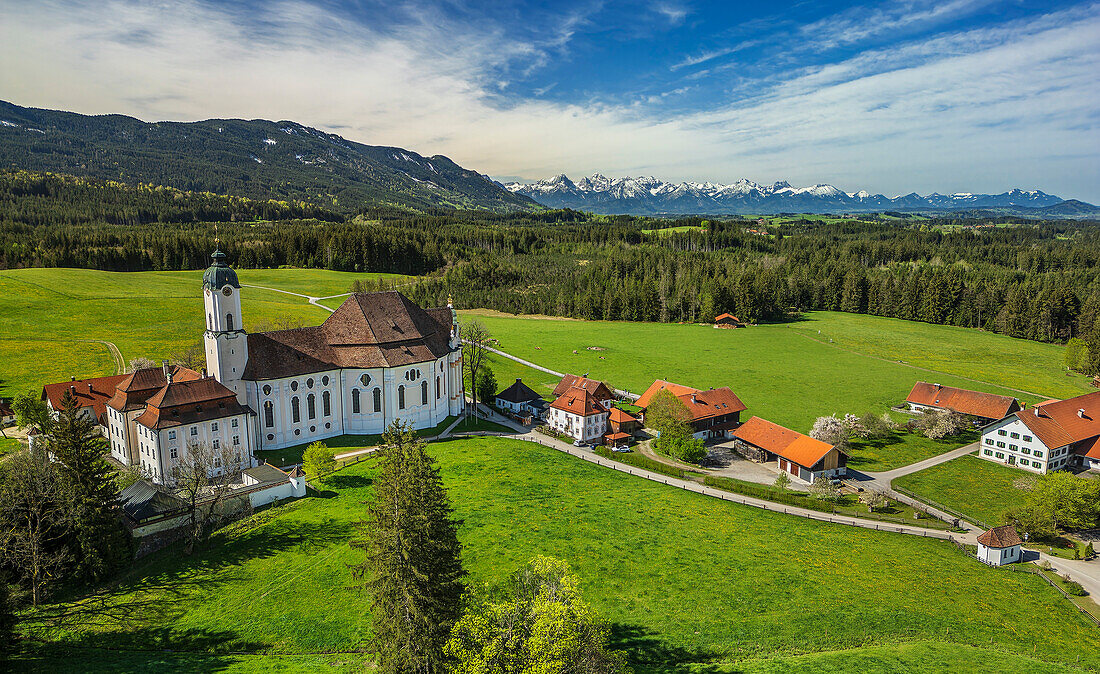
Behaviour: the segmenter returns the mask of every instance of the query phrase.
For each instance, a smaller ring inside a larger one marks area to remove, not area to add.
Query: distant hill
[[[149,123],[122,115],[89,116],[74,113],[22,107],[0,100],[0,168],[48,171],[120,181],[152,183],[187,190],[239,195],[257,199],[285,199],[306,201],[346,213],[367,205],[390,205],[421,210],[437,206],[500,211],[534,210],[540,207],[526,196],[509,192],[486,176],[460,166],[442,155],[427,157],[405,149],[361,144],[290,121],[219,119],[188,123],[174,122]]]
[[[847,193],[831,185],[819,184],[806,187],[794,187],[785,181],[763,186],[743,178],[731,184],[690,182],[672,183],[652,177],[609,178],[597,173],[574,182],[563,174],[531,183],[509,183],[505,187],[514,193],[525,195],[548,207],[582,209],[604,214],[675,215],[771,214],[782,213],[847,213],[901,211],[946,214],[981,211],[1001,215],[1022,215],[1032,217],[1100,217],[1100,209],[1084,202],[1068,201],[1041,191],[1015,189],[996,195],[964,193],[919,195],[915,193],[893,197],[862,191]]]

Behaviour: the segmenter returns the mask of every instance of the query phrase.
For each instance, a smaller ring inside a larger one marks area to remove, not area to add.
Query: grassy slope
[[[114,342],[127,360],[139,355],[161,360],[200,340],[204,326],[201,290],[201,271],[116,273],[73,269],[27,269],[0,271],[0,294],[6,298],[4,311],[0,313],[0,395],[10,395],[73,375],[93,376],[114,373],[114,361],[103,344],[64,341],[71,337],[82,339],[102,339]],[[276,292],[247,288],[242,292],[245,327],[255,326],[266,321],[289,319],[308,325],[322,321],[329,313],[305,303],[305,299]],[[353,277],[367,280],[375,275],[292,269],[284,270],[241,270],[241,283],[298,289],[320,288],[317,292],[345,292]]]
[[[1053,661],[1071,661],[1081,652],[1082,664],[1100,668],[1100,644],[1094,629],[1069,610],[1063,599],[1036,577],[985,568],[941,542],[813,522],[718,501],[603,469],[537,445],[498,439],[472,439],[433,444],[462,527],[465,562],[474,583],[499,581],[535,554],[550,554],[567,560],[581,576],[586,597],[614,624],[615,641],[639,663],[733,660],[913,641],[946,641],[1003,648]],[[144,599],[145,610],[128,629],[69,633],[71,642],[107,647],[256,650],[287,653],[360,648],[369,634],[368,597],[356,591],[347,565],[360,557],[346,545],[371,484],[369,463],[348,468],[331,483],[332,498],[310,498],[257,516],[260,524],[221,539],[211,552],[184,560],[173,550],[156,555],[121,586],[119,595]],[[1033,615],[1043,615],[1046,625],[1041,641],[1020,630]],[[673,671],[664,665],[648,671]]]
[[[915,433],[903,432],[896,432],[888,438],[877,440],[854,440],[849,450],[850,458],[848,465],[860,471],[884,471],[896,469],[952,450],[976,440],[978,436],[976,432],[969,432],[957,437],[940,440],[930,439]]]
[[[810,338],[803,324],[759,326],[740,330],[715,330],[710,326],[541,320],[462,312],[466,315],[478,314],[505,351],[555,370],[605,379],[617,387],[640,393],[657,377],[701,388],[730,386],[748,406],[747,415],[758,415],[806,433],[817,415],[836,413],[882,412],[886,407],[904,400],[916,380],[933,378],[941,383],[1012,395],[1031,402],[1039,398],[1014,393],[1004,388],[1049,385],[1051,394],[1063,395],[1067,392],[1053,389],[1054,378],[1040,376],[1046,370],[1058,370],[1058,348],[1006,338],[1003,349],[1016,349],[1032,358],[1029,368],[1010,375],[1011,371],[997,371],[997,384],[978,384],[950,374],[936,374],[875,357],[873,342],[867,342],[868,356]],[[975,331],[960,331],[956,339],[971,339],[980,346],[992,335]],[[511,366],[493,366],[499,383],[509,381]],[[906,323],[919,332],[936,333],[942,326]],[[950,350],[965,361],[968,350]],[[553,377],[535,374],[536,384]],[[967,362],[960,362],[953,369],[965,372]],[[602,347],[603,351],[589,351],[590,346]],[[925,343],[934,344],[934,334]]]
[[[1014,481],[1029,474],[1022,470],[1007,467],[969,455],[894,480],[893,484],[910,490],[923,497],[937,501],[963,514],[977,518],[990,526],[1001,524],[1003,512],[1022,504],[1023,496],[1013,485]]]

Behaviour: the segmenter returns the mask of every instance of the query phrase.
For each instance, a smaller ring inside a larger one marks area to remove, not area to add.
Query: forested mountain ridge
[[[420,275],[420,282],[405,289],[411,299],[434,306],[453,296],[458,306],[607,320],[699,322],[728,311],[748,321],[784,321],[808,310],[836,310],[981,329],[1039,341],[1088,340],[1089,371],[1100,372],[1100,228],[1090,221],[1029,222],[1018,219],[782,219],[762,235],[756,220],[603,216],[568,210],[504,213],[439,209],[416,214],[403,209],[371,207],[346,216],[304,203],[262,201],[45,174],[0,171],[0,269],[27,267],[80,267],[119,271],[201,269],[208,265],[217,220],[223,249],[236,268],[298,267]]]
[[[386,205],[421,210],[435,207],[480,208],[497,211],[534,210],[541,208],[525,196],[513,194],[482,174],[461,167],[442,155],[427,157],[399,148],[364,145],[290,121],[219,119],[191,122],[147,122],[121,115],[88,116],[75,113],[22,107],[0,100],[0,168],[55,172],[135,183],[152,183],[190,191],[237,195],[258,199],[289,199],[313,203],[334,211],[353,212],[366,205]]]

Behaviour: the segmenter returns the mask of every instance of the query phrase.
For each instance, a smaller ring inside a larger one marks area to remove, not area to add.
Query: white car
[[[574,440],[573,445],[573,446],[578,447],[583,447],[587,445],[588,443],[578,439],[579,440]]]

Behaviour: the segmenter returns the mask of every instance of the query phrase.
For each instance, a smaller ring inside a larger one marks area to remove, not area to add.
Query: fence
[[[584,453],[573,448],[555,445],[529,434],[525,439],[602,466],[695,493],[726,501],[758,508],[764,510],[798,516],[814,520],[880,531],[892,532],[951,541],[957,543],[952,535],[943,531],[910,526],[888,526],[859,518],[844,516],[839,517],[795,507],[784,507],[774,503],[756,499],[738,497],[737,495],[676,478],[663,476],[649,471],[611,460],[603,459],[596,454]]]
[[[947,506],[930,499],[920,496],[909,490],[903,487],[895,486],[891,486],[892,490],[909,497],[923,504],[945,512],[961,520],[967,521],[977,525],[985,529],[991,528],[988,524],[969,515],[965,515]]]
[[[1073,597],[1038,568],[1033,566],[1023,566],[1012,564],[994,568],[1005,569],[1013,572],[1028,573],[1035,575],[1041,578],[1054,588],[1065,598],[1071,603],[1076,610],[1097,627],[1100,627],[1100,619],[1077,604]]]

